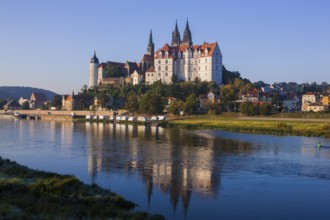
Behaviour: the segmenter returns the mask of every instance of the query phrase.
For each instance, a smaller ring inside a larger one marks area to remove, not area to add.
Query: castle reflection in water
[[[220,187],[221,171],[227,154],[251,151],[250,144],[242,142],[235,142],[231,140],[216,138],[206,132],[197,131],[195,132],[177,129],[164,129],[160,127],[152,126],[142,126],[121,124],[86,123],[84,127],[80,126],[76,129],[85,129],[86,139],[86,143],[88,147],[88,169],[89,175],[96,179],[97,174],[101,172],[108,173],[114,172],[125,173],[134,172],[141,176],[146,188],[148,203],[150,202],[154,186],[158,188],[165,194],[169,194],[172,207],[175,211],[181,197],[184,210],[187,211],[192,192],[204,196],[217,196],[218,188]]]

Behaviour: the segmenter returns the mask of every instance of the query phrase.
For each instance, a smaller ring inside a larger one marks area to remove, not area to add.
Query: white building
[[[163,47],[155,52],[154,59],[154,68],[150,68],[146,73],[145,84],[151,84],[160,79],[163,83],[168,84],[172,83],[174,78],[178,81],[193,81],[197,78],[202,81],[214,81],[218,84],[222,84],[222,55],[219,46],[217,42],[211,43],[204,43],[200,45],[192,45],[191,36],[188,21],[187,21],[182,42],[180,39],[180,34],[176,25],[174,32],[172,34],[172,46],[166,43]]]

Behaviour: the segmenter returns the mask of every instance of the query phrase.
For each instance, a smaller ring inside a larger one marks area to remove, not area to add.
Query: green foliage
[[[104,70],[104,77],[124,77],[125,73],[123,67],[112,65],[106,65],[106,66]]]
[[[240,106],[241,113],[242,113],[248,116],[253,116],[258,114],[258,110],[257,105],[251,102],[242,102]]]
[[[73,176],[55,174],[31,170],[8,160],[4,160],[0,157],[0,176],[2,177],[0,183],[0,213],[1,219],[140,219],[141,215],[145,219],[165,219],[158,215],[152,216],[143,212],[137,212],[131,211],[136,205],[107,190],[101,188],[96,185],[85,185]]]
[[[266,116],[270,115],[272,106],[270,104],[264,103],[260,106],[260,114],[264,116]]]
[[[136,94],[132,93],[131,92],[129,96],[128,94],[127,100],[125,104],[125,108],[134,114],[139,108],[139,103],[138,96]]]
[[[169,110],[169,112],[175,115],[179,115],[181,110],[182,111],[183,111],[185,106],[185,103],[181,100],[174,100],[171,104]]]
[[[62,97],[60,95],[57,95],[53,96],[53,98],[51,102],[51,107],[56,107],[59,111],[62,107]]]
[[[147,92],[146,94],[142,95],[139,105],[139,112],[151,115],[152,114],[159,114],[163,112],[164,106],[164,101],[161,96],[158,95],[151,92]]]
[[[288,129],[292,129],[292,125],[290,125],[286,123],[282,122],[278,122],[276,125],[276,126],[278,129],[282,129],[287,130]]]
[[[189,95],[186,100],[185,105],[184,112],[188,114],[190,114],[197,110],[199,106],[199,100],[197,96],[195,96],[197,95],[193,93]]]
[[[221,109],[219,104],[213,103],[215,104],[212,104],[208,105],[208,110],[209,108],[208,112],[208,115],[217,115],[221,114]]]
[[[101,107],[103,109],[107,107],[108,107],[108,102],[111,100],[109,95],[108,95],[106,91],[101,91],[97,96],[98,103]]]
[[[23,102],[21,107],[23,111],[24,110],[29,110],[30,108],[29,103],[30,102],[26,101],[24,102]]]

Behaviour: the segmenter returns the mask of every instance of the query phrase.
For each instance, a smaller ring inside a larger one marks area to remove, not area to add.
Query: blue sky
[[[150,1],[122,0],[118,1],[102,0],[89,1],[85,0],[0,0],[0,86],[30,86],[48,89],[63,94],[79,90],[84,84],[88,84],[88,65],[95,49],[100,62],[111,60],[120,62],[131,61],[139,61],[146,50],[150,29],[152,29],[156,49],[171,41],[171,35],[177,19],[181,35],[188,17],[194,44],[218,41],[223,55],[223,63],[227,69],[240,72],[243,77],[255,81],[261,80],[268,83],[279,82],[330,82],[330,0],[216,0],[192,1],[184,0]]]

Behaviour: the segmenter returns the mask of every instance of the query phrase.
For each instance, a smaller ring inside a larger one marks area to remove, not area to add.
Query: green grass
[[[136,205],[115,194],[108,190],[103,189],[94,184],[90,185],[84,184],[75,177],[67,175],[61,175],[33,170],[8,160],[5,160],[0,157],[0,213],[1,219],[165,219],[161,216],[157,215],[152,216],[144,212],[136,212],[132,211]]]
[[[165,122],[161,124],[161,126],[168,127],[188,128],[197,129],[214,129],[246,133],[268,134],[283,135],[308,136],[313,136],[330,137],[330,122],[297,121],[293,121],[289,120],[285,121],[273,120],[263,120],[249,119],[249,120],[237,118],[227,117],[211,117],[205,118],[193,118],[178,120],[174,120]]]

